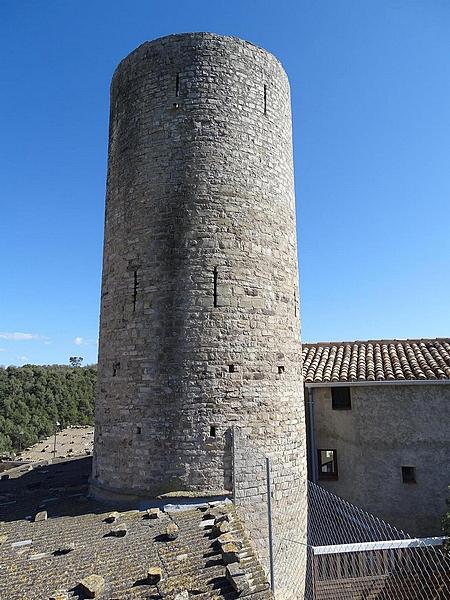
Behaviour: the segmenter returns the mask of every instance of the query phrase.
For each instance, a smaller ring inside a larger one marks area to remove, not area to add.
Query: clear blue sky
[[[67,362],[69,355],[82,355],[86,362],[96,362],[110,78],[117,62],[143,41],[174,32],[209,31],[240,36],[269,50],[281,59],[290,77],[292,89],[303,331],[304,341],[450,336],[450,3],[446,0],[228,0],[180,1],[126,0],[1,0],[0,9],[1,92],[0,97],[0,283],[0,364]]]

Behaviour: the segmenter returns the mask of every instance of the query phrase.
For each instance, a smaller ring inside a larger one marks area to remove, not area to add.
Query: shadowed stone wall
[[[151,497],[171,490],[210,495],[232,489],[230,427],[243,425],[247,440],[276,458],[283,467],[275,476],[275,501],[290,507],[290,497],[305,498],[306,468],[298,304],[298,284],[289,82],[282,66],[271,54],[240,39],[197,33],[171,36],[143,44],[118,65],[111,85],[111,107],[94,460],[91,491],[98,496]]]
[[[382,385],[351,386],[351,410],[332,410],[331,388],[314,388],[316,436],[317,448],[337,450],[338,468],[338,481],[319,481],[320,485],[337,495],[412,535],[424,537],[441,534],[441,518],[446,509],[445,501],[448,496],[450,457],[450,448],[448,442],[449,424],[450,384],[438,384],[399,385],[393,384]],[[416,483],[403,483],[401,466],[414,466],[416,471]]]

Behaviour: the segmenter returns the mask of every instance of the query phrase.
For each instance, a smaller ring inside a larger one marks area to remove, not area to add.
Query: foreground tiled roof
[[[151,520],[145,511],[132,510],[118,513],[116,525],[104,521],[114,507],[106,508],[87,497],[87,478],[91,468],[91,458],[84,458],[33,468],[23,466],[7,480],[0,480],[0,598],[6,600],[49,600],[56,590],[63,590],[63,596],[72,599],[86,598],[79,585],[81,580],[91,575],[97,575],[104,579],[104,591],[97,597],[101,600],[163,599],[178,600],[194,597],[199,600],[231,600],[246,597],[262,600],[273,599],[267,580],[231,503],[210,507],[205,505],[180,511],[167,509]],[[212,519],[213,514],[221,514],[215,520],[220,523],[226,514],[227,527],[239,556],[239,562],[227,565]],[[146,579],[150,567],[161,569],[162,577],[157,585]],[[179,527],[176,539],[167,538],[166,527],[174,523]],[[33,517],[42,509],[48,512],[48,520],[33,522]],[[126,534],[120,537],[111,533],[116,526],[126,526]],[[245,581],[244,591],[237,592],[233,587],[236,580]],[[233,566],[237,577],[231,582],[226,570]],[[65,554],[58,550],[71,544],[73,548]]]
[[[435,339],[398,340],[377,340],[346,342],[335,342],[303,344],[303,374],[305,384],[334,382],[383,381],[401,381],[450,380],[450,338],[437,338]]]

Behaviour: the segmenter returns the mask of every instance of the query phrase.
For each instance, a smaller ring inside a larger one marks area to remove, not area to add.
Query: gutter
[[[315,555],[337,554],[358,552],[362,552],[380,550],[416,548],[421,548],[433,546],[442,546],[446,538],[444,537],[432,537],[430,538],[410,538],[398,540],[390,540],[370,542],[343,544],[338,545],[318,546],[312,547],[313,553]]]
[[[400,385],[450,385],[450,379],[444,380],[397,380],[369,381],[365,380],[357,381],[340,381],[318,382],[310,382],[304,383],[305,388],[313,389],[312,388],[328,387],[326,388],[335,387],[356,387],[371,386]]]
[[[318,476],[316,442],[315,419],[314,408],[314,390],[311,386],[307,391],[306,408],[306,422],[307,444],[308,466],[308,479],[314,483],[317,483]]]

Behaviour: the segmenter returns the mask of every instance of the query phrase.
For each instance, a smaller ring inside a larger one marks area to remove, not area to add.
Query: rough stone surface
[[[127,533],[128,529],[126,524],[124,522],[123,524],[115,525],[115,526],[111,528],[109,535],[115,537],[124,537]]]
[[[235,563],[240,561],[239,553],[239,549],[238,545],[233,542],[229,542],[221,546],[222,558],[225,564]]]
[[[113,523],[117,522],[118,518],[120,517],[120,513],[116,511],[115,511],[111,513],[103,520],[108,523]]]
[[[161,580],[162,576],[162,570],[160,567],[150,566],[147,571],[147,582],[152,585],[156,584]]]
[[[54,554],[58,556],[62,556],[74,551],[75,549],[75,543],[73,542],[69,542],[61,545],[55,550]]]
[[[36,522],[42,521],[46,521],[48,517],[47,512],[48,511],[40,511],[35,515],[34,520]]]
[[[178,527],[175,523],[171,522],[167,526],[165,531],[167,539],[171,540],[175,540],[178,536],[179,532],[179,528]]]
[[[238,549],[240,550],[242,546],[239,541],[234,538],[232,533],[225,533],[217,538],[217,540],[218,544],[222,547],[227,544],[231,542],[236,545],[237,545]]]
[[[51,594],[49,600],[69,600],[69,596],[67,591],[63,590],[57,590]]]
[[[226,521],[222,521],[213,525],[213,534],[217,536],[220,536],[230,531],[230,526],[228,522]]]
[[[295,514],[306,511],[306,461],[298,295],[297,253],[289,80],[278,60],[266,51],[239,39],[206,33],[171,36],[143,44],[119,64],[111,85],[111,107],[94,459],[91,492],[98,497],[126,496],[151,497],[176,490],[210,496],[231,488],[232,427],[240,428],[243,441],[274,457],[274,506],[281,518],[286,512]],[[260,513],[262,479],[249,462],[240,462],[249,531],[254,516]],[[304,531],[299,531],[296,539],[304,541]]]
[[[232,586],[235,591],[239,594],[247,591],[249,586],[245,573],[237,563],[233,563],[228,565],[226,571],[226,578]]]
[[[132,492],[146,496],[179,489],[207,492],[231,488],[231,450],[229,430],[233,424],[246,423],[248,434],[268,450],[285,453],[286,462],[296,459],[304,442],[298,303],[297,261],[289,83],[282,66],[270,53],[238,39],[208,34],[189,34],[168,37],[141,45],[119,65],[112,82],[109,162],[105,229],[98,392],[96,408],[94,487]]]
[[[79,583],[79,587],[86,598],[98,598],[103,591],[105,586],[105,582],[104,578],[96,574],[92,574],[83,579]]]

